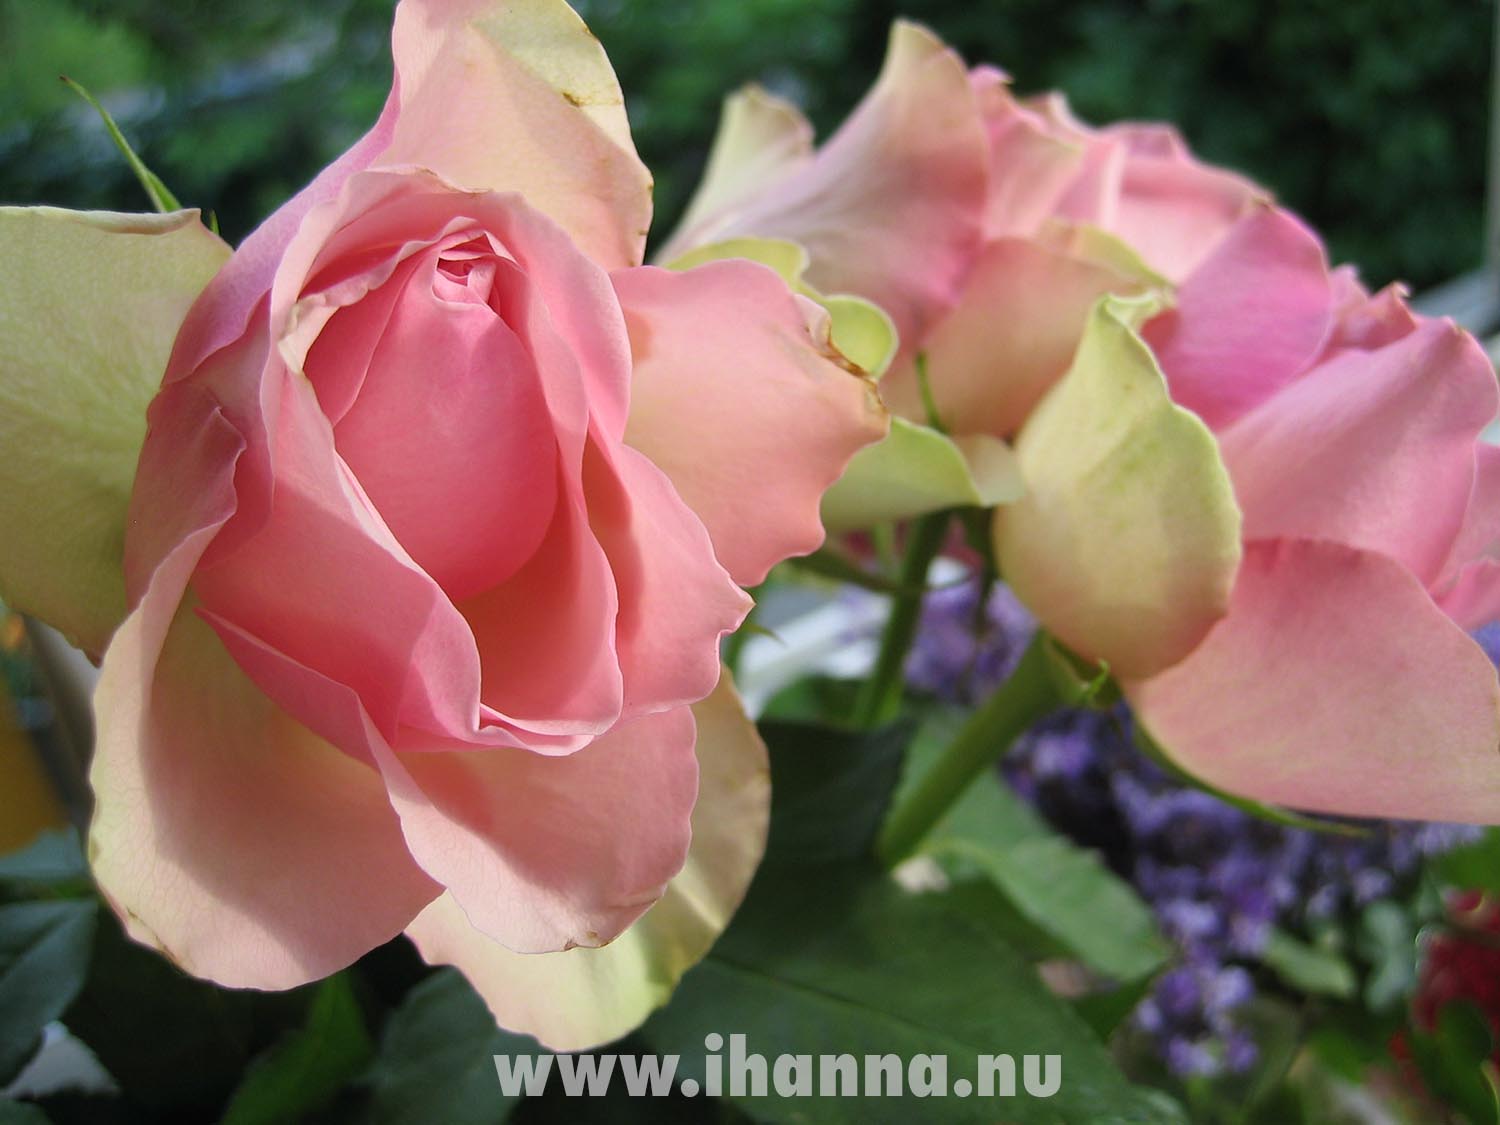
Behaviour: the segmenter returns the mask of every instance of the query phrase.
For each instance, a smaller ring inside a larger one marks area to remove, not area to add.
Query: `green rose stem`
[[[876,843],[878,857],[888,867],[894,867],[910,855],[977,777],[997,762],[1020,734],[1065,703],[1044,634],[1039,631],[1026,649],[1013,674],[977,708],[931,768],[891,810]]]
[[[856,700],[852,717],[860,727],[873,727],[892,719],[898,710],[904,681],[904,665],[918,625],[928,571],[945,538],[950,516],[948,511],[926,514],[913,522],[900,570],[890,615],[884,628],[875,665]]]

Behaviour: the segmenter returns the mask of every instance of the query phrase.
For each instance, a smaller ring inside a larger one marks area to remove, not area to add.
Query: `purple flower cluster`
[[[1279,825],[1232,806],[1168,773],[1133,744],[1128,713],[1123,708],[1110,711],[1069,711],[1052,718],[1019,740],[1002,765],[1006,778],[1058,831],[1095,850],[1151,904],[1163,931],[1181,951],[1178,963],[1160,977],[1134,1014],[1135,1025],[1152,1039],[1169,1069],[1180,1075],[1243,1071],[1254,1063],[1257,1048],[1236,1017],[1254,995],[1254,980],[1244,965],[1256,962],[1273,927],[1299,928],[1307,922],[1390,895],[1415,874],[1422,858],[1476,838],[1477,830],[1461,826],[1381,822],[1366,824],[1364,835],[1344,836]],[[1035,627],[1007,590],[997,587],[983,608],[976,587],[969,583],[930,596],[908,671],[913,685],[948,701],[971,703],[999,684],[1013,667]]]

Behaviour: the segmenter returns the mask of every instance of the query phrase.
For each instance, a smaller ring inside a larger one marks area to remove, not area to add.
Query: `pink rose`
[[[721,261],[684,274],[638,266],[650,213],[650,179],[633,152],[618,87],[601,48],[567,6],[475,0],[402,0],[393,33],[397,86],[373,131],[251,235],[196,299],[176,335],[135,472],[123,557],[128,614],[104,652],[93,781],[99,802],[90,845],[97,880],[131,933],[194,973],[230,985],[281,989],[328,974],[405,930],[430,960],[457,963],[480,987],[501,1021],[563,1047],[587,1046],[627,1031],[706,949],[742,895],[765,839],[765,753],[720,673],[718,645],[751,605],[740,586],[822,541],[817,501],[856,449],[884,433],[885,416],[870,387],[829,344],[827,315],[759,264]]]
[[[971,70],[922,29],[898,23],[882,79],[823,150],[806,149],[760,180],[734,176],[735,141],[758,131],[791,146],[793,110],[747,94],[726,117],[716,162],[674,247],[730,236],[792,239],[811,249],[817,284],[885,301],[906,337],[881,390],[897,415],[922,423],[930,405],[955,439],[1012,438],[1027,495],[995,511],[995,546],[1005,578],[1054,635],[1085,656],[1109,662],[1147,729],[1190,771],[1234,793],[1329,812],[1484,821],[1500,820],[1500,691],[1493,666],[1465,632],[1500,616],[1500,454],[1478,439],[1498,408],[1494,373],[1475,341],[1450,323],[1415,316],[1394,288],[1371,298],[1347,270],[1330,271],[1317,236],[1243,177],[1199,163],[1172,129],[1156,125],[1082,126],[1056,95],[1018,103],[998,70]],[[927,239],[939,249],[931,260],[912,250]]]

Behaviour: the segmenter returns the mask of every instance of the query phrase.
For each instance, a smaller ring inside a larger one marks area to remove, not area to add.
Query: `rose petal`
[[[714,557],[714,546],[701,522],[685,504],[665,474],[644,455],[625,445],[609,453],[595,443],[585,461],[585,482],[591,526],[608,559],[619,597],[614,648],[624,685],[622,718],[683,706],[704,698],[720,679],[719,642],[722,635],[737,628],[753,604]]]
[[[805,310],[770,269],[750,262],[725,260],[680,273],[650,267],[613,274],[636,360],[627,442],[657,464],[708,529],[719,561],[741,585],[757,584],[776,562],[817,549],[824,537],[817,504],[858,448],[881,437],[887,420],[868,381],[840,366],[830,346],[811,335]]]
[[[1438,578],[1462,522],[1474,481],[1474,444],[1500,403],[1492,367],[1479,346],[1450,322],[1429,320],[1414,332],[1374,352],[1346,351],[1321,365],[1224,432],[1219,439],[1245,518],[1246,538],[1302,537],[1326,539],[1392,555],[1428,584]]]
[[[1156,678],[1126,686],[1132,705],[1154,738],[1186,770],[1231,793],[1298,808],[1350,815],[1493,823],[1500,818],[1500,689],[1493,666],[1480,648],[1440,611],[1408,571],[1386,556],[1327,542],[1287,540],[1249,544],[1228,614],[1189,658]]]
[[[1154,124],[1123,123],[1103,130],[1103,136],[1123,143],[1127,155],[1122,166],[1118,200],[1108,229],[1140,252],[1148,263],[1174,282],[1182,283],[1195,271],[1254,203],[1267,197],[1265,192],[1243,176],[1196,161],[1175,128]]]
[[[895,416],[886,439],[861,449],[823,498],[822,519],[829,532],[854,530],[957,506],[987,508],[1016,501],[1024,494],[1025,484],[1014,452],[1002,441],[985,434],[969,434],[953,437]]]
[[[472,927],[451,896],[444,895],[420,914],[407,931],[428,962],[457,965],[480,992],[503,1027],[532,1035],[555,1050],[581,1050],[613,1040],[630,1031],[667,1000],[681,975],[704,956],[740,903],[763,851],[769,819],[770,790],[765,748],[745,715],[726,673],[714,695],[692,708],[698,727],[699,798],[692,815],[692,841],[684,868],[673,878],[661,900],[610,945],[542,955],[515,954]]]
[[[651,177],[634,152],[620,88],[601,44],[563,0],[403,0],[396,13],[393,40],[399,106],[390,143],[373,163],[378,166],[417,165],[469,189],[514,191],[559,224],[586,254],[609,270],[640,263],[651,215]]]
[[[1085,144],[1055,127],[1045,117],[1019,104],[1010,93],[1008,77],[993,67],[981,66],[971,71],[971,80],[989,138],[990,171],[985,235],[991,239],[1033,234],[1054,211],[1071,178],[1077,174],[1085,156]]]
[[[159,949],[190,972],[236,987],[286,988],[328,975],[392,936],[439,891],[410,861],[378,775],[316,737],[273,704],[245,677],[207,626],[179,605],[188,577],[233,504],[231,480],[241,439],[203,398],[196,443],[179,449],[179,465],[200,487],[184,495],[184,537],[157,569],[138,607],[120,628],[105,657],[95,703],[98,733],[91,775],[97,806],[90,839],[91,864],[102,891],[135,939]]]
[[[387,528],[335,452],[332,431],[307,382],[288,380],[278,399],[275,499],[257,533],[200,571],[194,581],[204,607],[279,652],[358,694],[377,727],[390,739],[404,722],[435,732],[460,734],[478,728],[479,660],[471,630],[435,582],[416,565]]]
[[[144,436],[146,406],[161,380],[174,336],[192,302],[228,256],[228,248],[200,224],[196,211],[153,216],[2,207],[0,213],[0,417],[0,593],[12,609],[31,613],[57,627],[76,645],[97,656],[127,612],[121,567],[128,500]]]
[[[1284,211],[1262,206],[1237,223],[1210,256],[1190,274],[1178,292],[1175,306],[1146,325],[1142,335],[1156,354],[1177,403],[1193,411],[1217,431],[1280,390],[1312,365],[1325,345],[1332,324],[1333,296],[1326,260],[1317,237]]]
[[[1017,595],[1048,629],[1077,652],[1107,662],[1117,675],[1140,678],[1170,665],[1189,653],[1225,610],[1240,552],[1239,515],[1229,481],[1211,434],[1196,417],[1172,403],[1150,353],[1129,325],[1155,305],[1106,296],[1096,306],[1071,369],[1039,405],[1015,444],[1028,492],[1016,503],[996,510],[995,542],[1001,570]]]
[[[989,242],[977,260],[958,305],[935,327],[924,348],[928,381],[940,420],[960,432],[1007,436],[1015,433],[1045,393],[1068,369],[1096,300],[1105,294],[1142,292],[1143,280],[1123,273],[1107,262],[1080,256],[1036,240],[1006,238]],[[909,366],[882,382],[882,392],[893,410],[909,418],[925,417],[915,370]]]
[[[906,21],[896,21],[882,74],[867,97],[813,160],[763,188],[752,200],[712,223],[712,241],[741,236],[787,239],[805,246],[811,258],[808,280],[824,292],[851,292],[879,304],[895,322],[905,355],[916,348],[935,317],[951,304],[982,232],[987,155],[983,124],[961,60],[928,31]],[[672,260],[694,247],[675,239],[665,260]]]
[[[657,260],[668,263],[696,248],[719,240],[715,228],[733,217],[733,208],[774,182],[805,165],[813,155],[813,127],[793,104],[753,84],[726,98],[702,180],[687,207],[677,229],[664,246]]]
[[[444,885],[475,928],[519,954],[554,952],[577,946],[600,946],[614,939],[654,903],[683,864],[689,841],[689,818],[697,790],[693,713],[683,707],[626,722],[572,755],[549,757],[522,750],[397,754],[375,748],[412,854],[426,871]]]

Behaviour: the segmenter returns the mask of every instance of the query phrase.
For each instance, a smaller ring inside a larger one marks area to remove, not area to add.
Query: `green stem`
[[[1038,632],[1024,653],[1012,676],[978,707],[932,767],[888,816],[877,843],[878,857],[890,868],[908,857],[978,776],[1000,759],[1018,736],[1065,702],[1059,692],[1042,632]]]
[[[893,718],[898,711],[904,679],[904,665],[918,625],[928,571],[944,540],[950,513],[943,511],[928,514],[913,522],[897,582],[897,593],[893,596],[891,612],[883,631],[875,666],[862,687],[855,705],[853,720],[862,727],[874,727]]]

